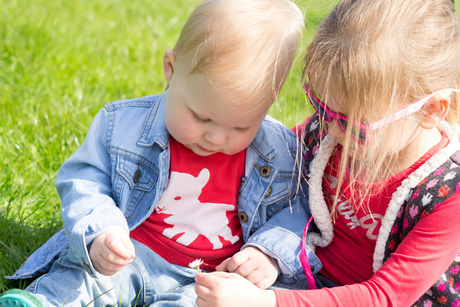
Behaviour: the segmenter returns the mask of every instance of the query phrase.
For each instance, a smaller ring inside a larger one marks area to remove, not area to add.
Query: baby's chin
[[[200,146],[200,145],[195,144],[193,145],[186,145],[184,146],[191,150],[196,154],[200,156],[209,156],[218,152],[214,151],[212,151]]]

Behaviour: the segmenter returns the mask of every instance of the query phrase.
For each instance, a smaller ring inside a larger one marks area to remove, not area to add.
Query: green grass
[[[173,47],[183,24],[197,2],[188,0],[149,1],[97,0],[33,0],[0,0],[0,222],[0,293],[12,287],[23,288],[26,284],[6,281],[3,277],[13,273],[28,256],[62,226],[60,218],[60,202],[54,187],[54,179],[61,164],[83,143],[85,135],[94,116],[107,102],[122,99],[161,93],[165,86],[162,69],[162,56],[165,49]],[[300,85],[301,57],[299,52],[299,58],[276,104],[269,113],[289,126],[301,122],[308,112]],[[297,2],[306,13],[308,24],[303,44],[307,45],[316,25],[328,12],[335,1],[307,0]]]

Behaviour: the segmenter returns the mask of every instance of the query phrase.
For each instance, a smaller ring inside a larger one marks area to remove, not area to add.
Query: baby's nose
[[[227,130],[228,129],[220,128],[216,128],[218,129],[213,129],[206,131],[204,135],[204,139],[209,142],[216,146],[220,146],[226,143],[228,135]]]

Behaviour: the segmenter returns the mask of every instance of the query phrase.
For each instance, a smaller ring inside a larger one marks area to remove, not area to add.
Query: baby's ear
[[[420,122],[420,126],[425,129],[431,129],[437,126],[438,123],[446,118],[451,102],[449,94],[445,93],[441,93],[431,98],[423,107],[422,110],[423,114]]]
[[[174,51],[170,49],[167,49],[164,54],[163,61],[163,68],[165,79],[167,83],[166,90],[169,86],[169,84],[172,79],[174,72],[174,66],[176,59],[176,57]]]

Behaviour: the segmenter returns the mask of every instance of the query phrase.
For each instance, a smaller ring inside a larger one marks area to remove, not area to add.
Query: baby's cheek
[[[248,134],[237,136],[239,135],[234,136],[232,139],[231,145],[229,150],[233,152],[227,154],[235,154],[243,150],[249,146],[253,140],[255,136],[255,133],[248,133]]]
[[[193,131],[184,119],[183,121],[180,120],[173,120],[175,121],[170,121],[166,123],[166,124],[168,131],[174,139],[181,143],[187,143],[187,141],[193,137]]]

